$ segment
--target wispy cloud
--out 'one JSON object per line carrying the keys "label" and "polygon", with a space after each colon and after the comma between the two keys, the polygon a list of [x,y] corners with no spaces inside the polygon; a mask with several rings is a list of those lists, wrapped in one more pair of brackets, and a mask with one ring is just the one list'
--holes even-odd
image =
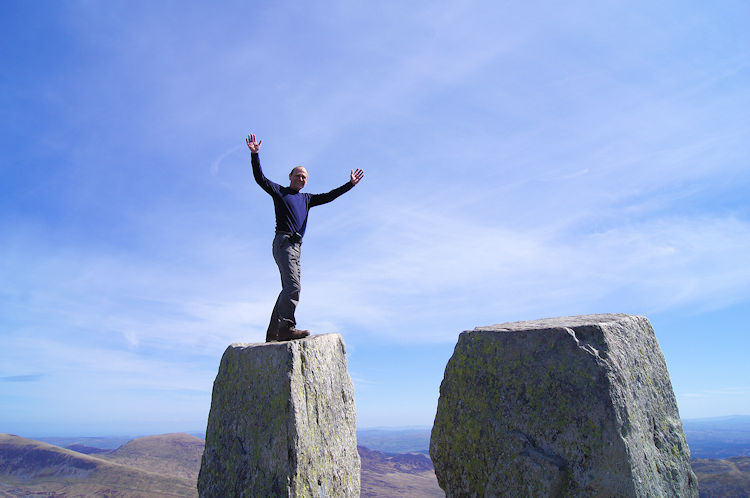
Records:
{"label": "wispy cloud", "polygon": [[229,156],[235,153],[240,150],[242,146],[238,145],[227,150],[220,154],[217,158],[213,160],[210,166],[210,171],[213,176],[216,176],[219,172],[219,168],[222,162]]}
{"label": "wispy cloud", "polygon": [[[546,231],[543,227],[525,231],[486,226],[471,219],[420,214],[418,210],[405,206],[380,211],[382,231],[373,231],[356,247],[347,249],[350,255],[338,254],[331,260],[314,262],[322,267],[312,269],[312,299],[323,315],[344,317],[364,325],[375,316],[378,328],[386,322],[399,324],[391,330],[423,324],[427,330],[409,335],[417,341],[433,335],[434,328],[460,319],[469,327],[478,319],[500,319],[517,317],[520,312],[541,317],[551,309],[577,312],[594,308],[616,311],[625,309],[648,313],[689,305],[710,308],[728,306],[750,291],[750,268],[746,248],[750,246],[750,224],[734,218],[665,218],[586,232],[559,230]],[[325,304],[326,295],[340,296],[334,303]]]}
{"label": "wispy cloud", "polygon": [[0,377],[0,382],[18,382],[22,383],[31,382],[35,382],[43,378],[45,374],[29,374],[27,375],[22,375],[4,376]]}
{"label": "wispy cloud", "polygon": [[679,404],[681,415],[686,418],[694,418],[713,417],[731,414],[750,414],[750,408],[747,401],[750,397],[750,386],[733,386],[719,387],[683,393],[678,392],[676,396]]}
{"label": "wispy cloud", "polygon": [[750,386],[738,386],[736,387],[727,387],[715,389],[709,389],[696,392],[683,393],[679,396],[686,398],[713,398],[717,396],[725,397],[726,396],[732,397],[739,396],[745,396],[750,395]]}

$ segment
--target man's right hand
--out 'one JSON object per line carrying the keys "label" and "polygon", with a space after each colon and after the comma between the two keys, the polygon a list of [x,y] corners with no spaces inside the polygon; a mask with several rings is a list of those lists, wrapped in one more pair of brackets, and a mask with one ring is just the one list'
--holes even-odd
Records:
{"label": "man's right hand", "polygon": [[262,140],[256,142],[256,136],[253,134],[249,134],[246,140],[247,145],[251,152],[257,154],[261,146],[262,142]]}

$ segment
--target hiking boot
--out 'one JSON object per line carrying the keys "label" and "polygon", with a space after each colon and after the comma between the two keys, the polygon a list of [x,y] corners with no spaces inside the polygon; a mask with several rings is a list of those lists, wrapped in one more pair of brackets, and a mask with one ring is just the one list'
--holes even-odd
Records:
{"label": "hiking boot", "polygon": [[288,328],[280,328],[277,337],[277,341],[287,341],[304,338],[310,335],[310,332],[307,330],[300,330],[294,327]]}

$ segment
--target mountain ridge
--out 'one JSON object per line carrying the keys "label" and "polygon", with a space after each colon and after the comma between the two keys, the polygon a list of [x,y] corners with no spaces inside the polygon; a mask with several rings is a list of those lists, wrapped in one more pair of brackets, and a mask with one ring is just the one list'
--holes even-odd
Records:
{"label": "mountain ridge", "polygon": [[[133,439],[109,451],[109,455],[89,455],[28,438],[0,433],[0,496],[26,496],[45,493],[49,496],[87,496],[99,493],[114,497],[179,496],[196,496],[195,483],[197,471],[188,479],[171,477],[160,472],[179,472],[185,461],[195,460],[195,453],[202,450],[203,440],[183,433],[172,433]],[[431,497],[443,496],[435,478],[432,464],[428,457],[419,452],[387,452],[359,445],[358,449],[362,462],[362,497],[388,496]],[[724,459],[693,458],[691,464],[699,479],[700,491],[704,496],[750,496],[750,456],[737,456]],[[158,459],[163,458],[167,463],[164,470],[154,472],[130,466],[117,458],[130,457],[144,458],[137,463],[152,470],[159,467]],[[193,457],[164,453],[165,448],[179,448],[181,443],[195,444]],[[42,457],[24,462],[18,448],[26,452],[26,458],[35,455]],[[170,491],[166,486],[175,483],[180,487],[181,491]],[[162,453],[160,458],[148,452],[155,448]],[[386,446],[393,447],[398,446],[395,440],[388,440]],[[156,488],[146,481],[156,480]],[[128,483],[135,478],[136,484]]]}
{"label": "mountain ridge", "polygon": [[35,494],[50,494],[58,496],[90,495],[100,493],[107,493],[111,496],[148,496],[157,493],[161,496],[198,496],[194,484],[191,480],[147,471],[60,447],[10,434],[0,434],[0,491],[12,496],[25,496],[30,493]]}

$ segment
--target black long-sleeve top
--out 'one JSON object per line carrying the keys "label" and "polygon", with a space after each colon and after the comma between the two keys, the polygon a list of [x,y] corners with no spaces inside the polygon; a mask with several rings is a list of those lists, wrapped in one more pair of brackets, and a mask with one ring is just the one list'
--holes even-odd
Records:
{"label": "black long-sleeve top", "polygon": [[271,181],[264,176],[260,164],[259,155],[252,152],[251,157],[253,176],[258,185],[272,197],[274,204],[276,223],[276,232],[287,232],[292,233],[296,232],[303,236],[305,231],[310,208],[330,202],[355,187],[350,181],[341,186],[326,193],[318,194],[303,193],[281,185]]}

